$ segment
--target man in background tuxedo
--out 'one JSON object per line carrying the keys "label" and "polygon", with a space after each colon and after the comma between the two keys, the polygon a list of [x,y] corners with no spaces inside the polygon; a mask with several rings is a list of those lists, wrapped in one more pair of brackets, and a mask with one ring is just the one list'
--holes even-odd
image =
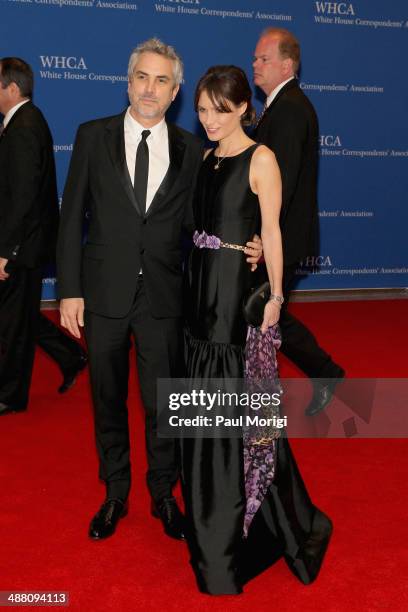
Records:
{"label": "man in background tuxedo", "polygon": [[0,113],[5,117],[0,127],[0,415],[25,410],[27,406],[36,341],[52,357],[56,360],[65,377],[59,391],[63,392],[73,385],[76,375],[86,362],[85,353],[79,345],[61,331],[48,319],[39,313],[43,265],[53,258],[58,224],[58,206],[52,138],[46,121],[41,112],[31,101],[33,89],[33,74],[30,66],[21,59],[9,57],[0,60]]}
{"label": "man in background tuxedo", "polygon": [[[100,475],[106,484],[106,499],[91,522],[89,536],[95,539],[105,538],[113,533],[120,518],[126,514],[130,484],[129,437],[127,405],[130,336],[134,335],[141,393],[146,415],[146,440],[148,464],[147,483],[152,499],[152,513],[162,520],[166,534],[177,539],[184,539],[183,518],[171,490],[179,475],[175,440],[157,437],[156,398],[157,378],[183,375],[181,346],[182,284],[181,234],[184,223],[191,223],[189,203],[195,178],[202,159],[202,144],[199,138],[165,121],[165,112],[176,96],[182,79],[182,63],[173,48],[153,38],[135,49],[130,58],[128,73],[129,108],[118,115],[85,123],[79,127],[63,197],[57,259],[61,322],[74,336],[80,338],[80,328],[84,325],[89,354],[97,446],[100,463]],[[85,210],[90,212],[88,239],[84,247],[81,243]]]}
{"label": "man in background tuxedo", "polygon": [[316,253],[318,232],[317,190],[318,140],[318,125],[315,109],[299,87],[296,75],[300,62],[300,49],[298,41],[289,31],[270,27],[262,33],[255,50],[253,65],[254,82],[267,96],[263,112],[257,125],[254,135],[255,140],[268,146],[275,153],[282,176],[282,201],[281,220],[284,260],[283,289],[285,301],[280,318],[283,342],[280,350],[311,378],[315,379],[313,397],[305,413],[311,416],[318,413],[326,407],[330,401],[336,384],[345,373],[318,344],[314,336],[301,322],[287,311],[289,293],[295,282],[295,272],[301,260]]}

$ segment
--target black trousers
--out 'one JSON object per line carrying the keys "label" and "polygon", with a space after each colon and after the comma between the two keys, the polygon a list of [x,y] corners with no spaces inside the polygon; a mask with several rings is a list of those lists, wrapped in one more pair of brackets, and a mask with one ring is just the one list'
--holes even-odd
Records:
{"label": "black trousers", "polygon": [[27,407],[33,365],[41,295],[42,281],[42,272],[41,268],[30,269],[9,264],[6,268],[10,275],[8,279],[0,282],[0,402],[7,404],[21,411]]}
{"label": "black trousers", "polygon": [[281,313],[279,323],[282,333],[282,341],[281,352],[286,356],[305,373],[311,378],[335,378],[341,375],[341,368],[331,360],[331,356],[324,351],[319,345],[315,337],[304,324],[287,311],[288,300],[290,292],[295,282],[295,271],[298,266],[296,265],[285,266],[283,276],[283,292],[285,300]]}
{"label": "black trousers", "polygon": [[67,372],[76,366],[80,357],[84,352],[80,344],[63,332],[55,323],[40,312],[38,314],[38,321],[36,343],[56,362],[63,374]]}
{"label": "black trousers", "polygon": [[181,323],[180,319],[154,319],[150,313],[142,282],[140,278],[131,311],[123,318],[109,318],[85,311],[85,334],[88,346],[90,371],[94,408],[96,440],[100,463],[100,477],[107,483],[107,496],[125,499],[129,493],[131,477],[129,454],[130,448],[127,403],[129,367],[129,347],[131,334],[135,340],[138,372],[142,399],[145,411],[145,433],[148,464],[147,483],[152,498],[156,500],[170,496],[172,488],[178,477],[179,469],[175,440],[158,437],[156,412],[157,378],[167,378],[181,375],[183,364]]}

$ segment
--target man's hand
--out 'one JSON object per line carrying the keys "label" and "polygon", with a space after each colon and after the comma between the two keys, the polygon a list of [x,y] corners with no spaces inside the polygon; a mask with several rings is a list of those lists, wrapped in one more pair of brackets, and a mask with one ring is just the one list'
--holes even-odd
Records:
{"label": "man's hand", "polygon": [[0,281],[2,281],[6,280],[9,276],[9,275],[6,271],[5,273],[5,268],[8,262],[8,259],[0,257]]}
{"label": "man's hand", "polygon": [[84,302],[83,298],[67,298],[60,301],[60,319],[61,325],[69,331],[74,337],[79,338],[82,336],[79,327],[84,327]]}
{"label": "man's hand", "polygon": [[251,264],[251,270],[252,272],[257,269],[257,265],[259,261],[263,254],[263,250],[261,238],[255,234],[252,240],[247,242],[245,249],[245,254],[248,255],[246,261]]}

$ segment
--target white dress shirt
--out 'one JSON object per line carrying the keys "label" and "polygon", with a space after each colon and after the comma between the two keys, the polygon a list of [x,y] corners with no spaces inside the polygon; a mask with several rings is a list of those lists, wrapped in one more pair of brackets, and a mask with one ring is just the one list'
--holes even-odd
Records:
{"label": "white dress shirt", "polygon": [[168,130],[164,118],[157,124],[150,128],[146,128],[134,119],[130,113],[130,106],[125,114],[124,125],[124,130],[126,161],[132,185],[134,181],[135,165],[137,148],[141,139],[141,134],[143,130],[149,129],[151,132],[146,141],[149,149],[149,168],[146,201],[146,211],[147,211],[155,195],[167,172],[169,165],[169,147]]}
{"label": "white dress shirt", "polygon": [[290,81],[296,77],[293,76],[288,79],[282,82],[276,87],[272,90],[272,91],[268,96],[266,102],[266,108],[268,108],[275,98],[281,89]]}
{"label": "white dress shirt", "polygon": [[27,99],[20,102],[13,107],[8,111],[4,117],[3,122],[3,129],[6,128],[6,127],[15,113],[21,106],[30,101],[31,100]]}

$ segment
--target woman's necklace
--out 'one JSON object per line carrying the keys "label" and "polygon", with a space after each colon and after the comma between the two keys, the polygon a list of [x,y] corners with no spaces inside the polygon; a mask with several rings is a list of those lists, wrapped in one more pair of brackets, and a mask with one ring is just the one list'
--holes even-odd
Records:
{"label": "woman's necklace", "polygon": [[216,155],[217,159],[217,163],[214,165],[214,169],[217,170],[219,169],[220,165],[224,159],[228,157],[238,153],[242,150],[242,151],[246,149],[244,147],[240,147],[240,148],[234,150],[227,154],[223,156],[220,156]]}

